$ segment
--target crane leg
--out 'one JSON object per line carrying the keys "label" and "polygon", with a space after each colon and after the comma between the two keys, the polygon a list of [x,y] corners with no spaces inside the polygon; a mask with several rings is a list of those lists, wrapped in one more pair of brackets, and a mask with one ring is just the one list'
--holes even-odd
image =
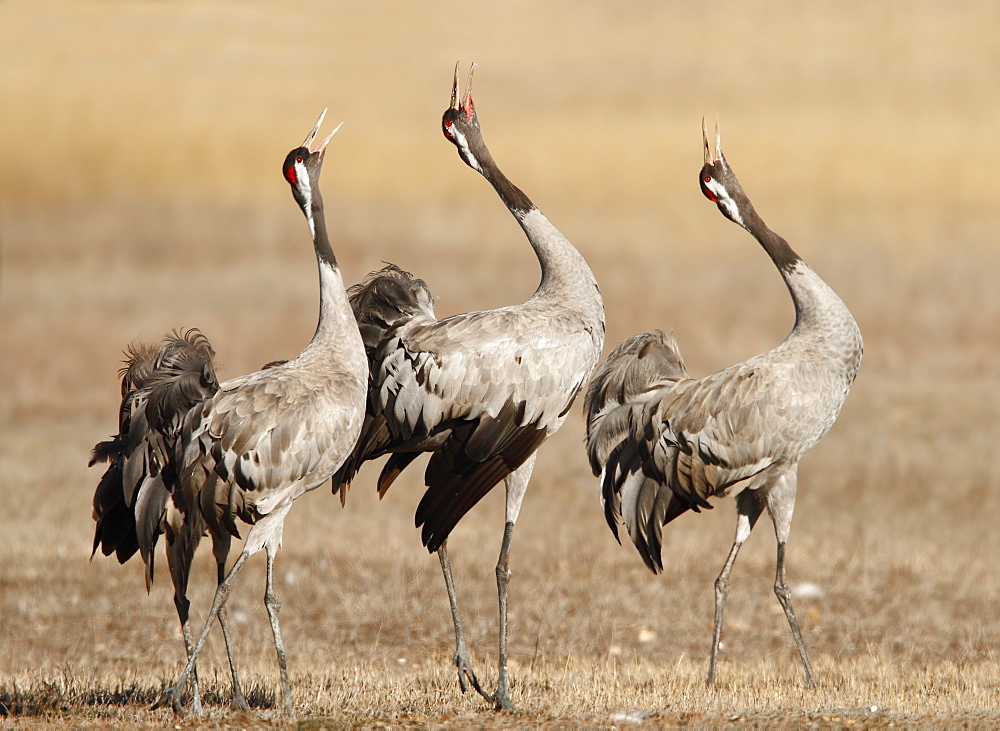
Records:
{"label": "crane leg", "polygon": [[812,687],[815,683],[810,663],[797,620],[791,602],[791,593],[785,582],[785,543],[780,541],[777,545],[777,559],[776,578],[774,588],[775,593],[783,609],[789,624],[804,669],[806,686]]}
{"label": "crane leg", "polygon": [[508,566],[509,552],[514,523],[509,521],[506,523],[500,555],[496,568],[499,608],[499,638],[498,681],[496,692],[492,698],[495,710],[511,711],[515,708],[510,700],[507,661],[507,630],[508,626],[507,607],[507,587],[511,575]]}
{"label": "crane leg", "polygon": [[273,588],[273,566],[275,553],[269,542],[266,546],[267,554],[267,569],[266,588],[264,600],[270,620],[276,653],[279,663],[285,711],[290,717],[293,713],[290,686],[287,669],[285,652],[278,620],[280,605]]}
{"label": "crane leg", "polygon": [[740,549],[749,536],[764,507],[763,502],[758,499],[756,491],[747,490],[737,495],[737,508],[738,518],[736,535],[729,554],[715,583],[715,610],[712,647],[706,685],[714,686],[716,668],[721,640],[724,606],[730,590],[729,576]]}
{"label": "crane leg", "polygon": [[495,711],[511,711],[516,710],[510,699],[507,661],[508,657],[508,586],[511,575],[509,568],[509,555],[513,531],[533,469],[537,454],[535,451],[520,466],[505,478],[506,493],[505,528],[496,570],[499,610],[499,637],[498,682],[496,691],[492,698]]}
{"label": "crane leg", "polygon": [[[248,714],[250,710],[242,690],[233,653],[228,621],[228,608],[223,604],[218,611],[218,620],[222,629],[233,682],[232,694],[233,706]],[[214,551],[217,562],[217,585],[221,585],[225,579],[225,564],[230,542],[227,535],[225,540],[217,542],[214,547]]]}
{"label": "crane leg", "polygon": [[244,564],[249,554],[243,551],[223,582],[218,585],[206,623],[179,679],[175,684],[164,689],[162,696],[151,708],[155,709],[170,704],[177,715],[183,715],[181,700],[182,693],[188,678],[196,666],[196,659],[206,640],[213,622],[218,615],[221,608],[225,603],[234,580]]}
{"label": "crane leg", "polygon": [[488,700],[492,700],[492,696],[484,691],[472,669],[461,623],[459,611],[446,540],[442,543],[437,552],[446,584],[452,615],[456,638],[456,650],[453,660],[458,670],[459,683],[463,693],[467,692],[470,684],[479,694]]}
{"label": "crane leg", "polygon": [[733,544],[726,561],[720,573],[715,582],[715,609],[712,646],[709,667],[706,683],[709,687],[714,685],[716,667],[721,639],[724,605],[730,590],[729,575],[743,541],[736,540]]}
{"label": "crane leg", "polygon": [[[193,647],[189,621],[189,613],[190,601],[183,595],[175,593],[174,600],[175,605],[181,625],[182,633],[186,650],[186,658],[191,659]],[[200,696],[197,670],[196,665],[192,668],[191,677],[192,699],[191,708],[194,715],[199,715],[203,712],[203,708]]]}
{"label": "crane leg", "polygon": [[777,543],[776,572],[774,591],[783,609],[791,630],[804,669],[806,685],[812,687],[814,683],[812,670],[791,601],[791,593],[786,584],[785,577],[785,555],[786,543],[789,535],[797,488],[797,471],[793,465],[778,477],[767,494],[767,506],[774,526]]}

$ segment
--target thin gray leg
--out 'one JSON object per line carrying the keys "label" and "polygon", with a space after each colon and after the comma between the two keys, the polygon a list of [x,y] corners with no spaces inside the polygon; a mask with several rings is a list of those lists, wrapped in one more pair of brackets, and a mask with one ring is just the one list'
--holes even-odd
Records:
{"label": "thin gray leg", "polygon": [[[218,613],[218,620],[223,632],[227,654],[233,682],[232,693],[233,706],[249,714],[250,710],[240,685],[237,668],[234,657],[228,623],[228,608],[223,604]],[[225,578],[225,563],[228,552],[229,543],[228,536],[224,543],[220,542],[215,545],[215,553],[217,561],[217,582],[221,585]]]}
{"label": "thin gray leg", "polygon": [[505,529],[498,563],[496,567],[499,607],[499,655],[498,684],[496,692],[493,698],[495,710],[514,711],[514,707],[510,700],[507,661],[507,630],[508,626],[507,611],[507,588],[511,574],[508,567],[509,552],[514,523],[509,521],[505,525]]}
{"label": "thin gray leg", "polygon": [[[175,594],[174,601],[181,625],[186,652],[186,657],[190,660],[193,650],[193,645],[189,622],[189,612],[190,602],[186,597]],[[192,669],[191,675],[192,699],[191,710],[196,715],[202,715],[203,708],[200,696],[196,664]]]}
{"label": "thin gray leg", "polygon": [[509,568],[509,556],[512,534],[530,478],[538,452],[531,454],[524,463],[505,478],[506,496],[505,519],[505,528],[499,557],[496,569],[499,609],[499,639],[498,682],[496,691],[492,698],[495,710],[513,711],[514,707],[510,699],[507,661],[508,657],[508,585],[511,575]]}
{"label": "thin gray leg", "polygon": [[183,709],[181,703],[181,697],[186,681],[196,666],[196,659],[206,640],[212,623],[216,618],[221,608],[225,603],[234,580],[246,561],[248,554],[243,551],[224,581],[218,585],[209,614],[202,632],[191,654],[179,680],[173,685],[165,688],[162,697],[153,705],[153,710],[169,703],[177,715],[183,715]]}
{"label": "thin gray leg", "polygon": [[791,601],[791,593],[785,582],[785,543],[780,541],[777,545],[777,564],[774,591],[785,613],[798,651],[804,668],[806,685],[811,687],[815,684],[811,667]]}
{"label": "thin gray leg", "polygon": [[746,490],[737,496],[737,527],[735,539],[725,563],[715,582],[715,612],[712,647],[708,674],[706,680],[707,686],[713,686],[714,682],[722,631],[724,605],[730,589],[729,576],[741,546],[746,541],[764,508],[764,504],[756,491]]}
{"label": "thin gray leg", "polygon": [[713,686],[720,644],[723,619],[724,605],[730,590],[729,575],[743,542],[737,539],[733,544],[726,561],[720,573],[715,582],[715,611],[713,637],[709,668],[706,682],[707,686]]}
{"label": "thin gray leg", "polygon": [[293,716],[293,708],[291,698],[291,692],[287,669],[285,652],[278,620],[280,605],[273,588],[273,574],[274,552],[268,543],[266,547],[267,553],[267,573],[266,588],[264,600],[270,620],[277,657],[279,663],[285,709],[286,715]]}
{"label": "thin gray leg", "polygon": [[785,583],[785,549],[790,530],[797,488],[797,464],[792,464],[781,474],[767,494],[767,506],[773,522],[777,541],[776,575],[774,591],[785,613],[804,668],[806,685],[811,687],[814,683],[812,671],[791,602],[791,593]]}
{"label": "thin gray leg", "polygon": [[458,604],[447,547],[447,540],[445,540],[437,551],[446,584],[456,636],[456,650],[453,660],[458,670],[459,683],[463,693],[467,692],[470,683],[479,694],[488,700],[492,700],[492,696],[484,691],[472,669],[460,619]]}

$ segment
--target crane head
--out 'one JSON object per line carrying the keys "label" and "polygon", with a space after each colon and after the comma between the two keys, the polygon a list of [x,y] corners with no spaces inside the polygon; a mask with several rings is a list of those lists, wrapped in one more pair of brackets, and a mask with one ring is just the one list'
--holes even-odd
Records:
{"label": "crane head", "polygon": [[459,80],[459,63],[456,63],[450,104],[442,118],[442,129],[445,137],[456,146],[461,158],[471,167],[482,173],[481,161],[488,153],[482,138],[478,119],[472,98],[472,81],[476,63],[471,64],[464,96],[460,97]]}
{"label": "crane head", "polygon": [[302,144],[288,153],[282,165],[283,176],[290,185],[294,196],[301,207],[305,208],[311,201],[319,179],[326,147],[343,124],[339,125],[324,139],[317,146],[312,147],[327,110],[324,110]]}
{"label": "crane head", "polygon": [[710,148],[704,117],[702,123],[704,163],[699,175],[699,183],[702,193],[711,201],[717,204],[718,208],[726,217],[742,226],[745,226],[740,211],[742,202],[747,200],[735,175],[729,167],[721,149],[721,135],[718,119],[716,119],[715,151]]}

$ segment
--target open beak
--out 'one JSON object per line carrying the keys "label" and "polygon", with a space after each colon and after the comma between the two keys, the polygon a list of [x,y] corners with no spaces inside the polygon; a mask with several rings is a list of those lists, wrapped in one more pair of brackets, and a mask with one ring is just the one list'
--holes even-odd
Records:
{"label": "open beak", "polygon": [[334,129],[317,147],[313,148],[311,146],[317,135],[320,127],[324,119],[328,109],[324,109],[316,123],[302,144],[302,147],[305,147],[313,153],[318,153],[322,156],[323,152],[330,141],[336,134],[342,126],[343,122]]}
{"label": "open beak", "polygon": [[706,127],[705,119],[703,116],[702,123],[704,158],[704,164],[711,165],[720,162],[724,162],[721,147],[721,134],[718,116],[716,116],[715,152],[714,155],[710,147]]}
{"label": "open beak", "polygon": [[328,144],[331,140],[337,133],[343,125],[343,121],[318,145],[319,146],[311,151],[317,153],[322,157]]}
{"label": "open beak", "polygon": [[466,86],[466,91],[464,99],[460,104],[459,99],[459,70],[460,62],[457,62],[455,67],[453,84],[450,107],[457,111],[459,110],[464,111],[467,119],[471,119],[474,113],[474,108],[472,100],[472,86],[473,74],[476,67],[475,62],[471,65]]}

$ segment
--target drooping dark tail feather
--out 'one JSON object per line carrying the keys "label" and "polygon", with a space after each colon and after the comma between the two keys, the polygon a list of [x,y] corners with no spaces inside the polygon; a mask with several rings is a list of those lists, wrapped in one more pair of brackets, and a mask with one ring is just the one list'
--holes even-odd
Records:
{"label": "drooping dark tail feather", "polygon": [[372,412],[370,405],[365,416],[360,435],[351,453],[333,476],[332,481],[332,493],[340,494],[342,506],[346,503],[346,494],[354,478],[360,470],[365,461],[379,457],[385,453],[385,449],[392,441],[384,416]]}
{"label": "drooping dark tail feather", "polygon": [[588,387],[583,407],[587,420],[587,452],[594,474],[603,474],[602,495],[606,520],[614,535],[619,541],[618,524],[623,523],[647,567],[656,574],[662,571],[662,527],[686,511],[700,507],[673,492],[664,482],[665,475],[654,474],[649,452],[658,442],[658,434],[651,421],[655,416],[655,405],[663,393],[679,381],[689,378],[681,354],[673,336],[654,331],[633,336],[618,345],[599,368]]}
{"label": "drooping dark tail feather", "polygon": [[395,453],[391,455],[384,465],[377,482],[377,489],[380,500],[394,481],[409,464],[422,454],[419,452],[415,451],[413,452],[407,452]]}
{"label": "drooping dark tail feather", "polygon": [[123,463],[129,442],[129,430],[131,422],[131,410],[135,402],[135,392],[145,388],[152,377],[157,350],[153,345],[146,343],[131,343],[125,351],[125,364],[120,370],[122,400],[119,410],[119,434],[94,446],[88,466],[93,466],[100,462],[108,462],[109,466],[100,480],[93,499],[93,518],[96,523],[92,557],[100,546],[103,555],[107,556],[113,553],[122,564],[138,551],[135,516],[127,500],[123,482]]}
{"label": "drooping dark tail feather", "polygon": [[[699,510],[698,506],[682,496],[675,494],[658,479],[647,474],[634,444],[625,440],[614,450],[605,467],[602,494],[606,520],[616,539],[620,541],[618,525],[624,523],[630,537],[647,567],[654,573],[659,574],[663,569],[662,544],[662,531],[664,526],[689,510]],[[623,502],[628,508],[623,516]]]}
{"label": "drooping dark tail feather", "polygon": [[426,492],[418,505],[415,517],[415,525],[422,528],[422,541],[431,553],[441,546],[460,519],[499,482],[523,464],[547,437],[547,431],[531,423],[523,425],[519,423],[525,405],[508,401],[495,418],[485,414],[477,421],[454,427],[445,443],[432,456],[425,471]]}
{"label": "drooping dark tail feather", "polygon": [[[135,518],[131,508],[125,503],[122,487],[122,474],[118,463],[112,463],[102,477],[94,496],[93,507],[93,518],[97,522],[92,550],[92,557],[100,546],[103,555],[107,556],[114,552],[119,563],[123,563],[138,551]],[[98,446],[113,444],[113,441],[100,443]]]}

